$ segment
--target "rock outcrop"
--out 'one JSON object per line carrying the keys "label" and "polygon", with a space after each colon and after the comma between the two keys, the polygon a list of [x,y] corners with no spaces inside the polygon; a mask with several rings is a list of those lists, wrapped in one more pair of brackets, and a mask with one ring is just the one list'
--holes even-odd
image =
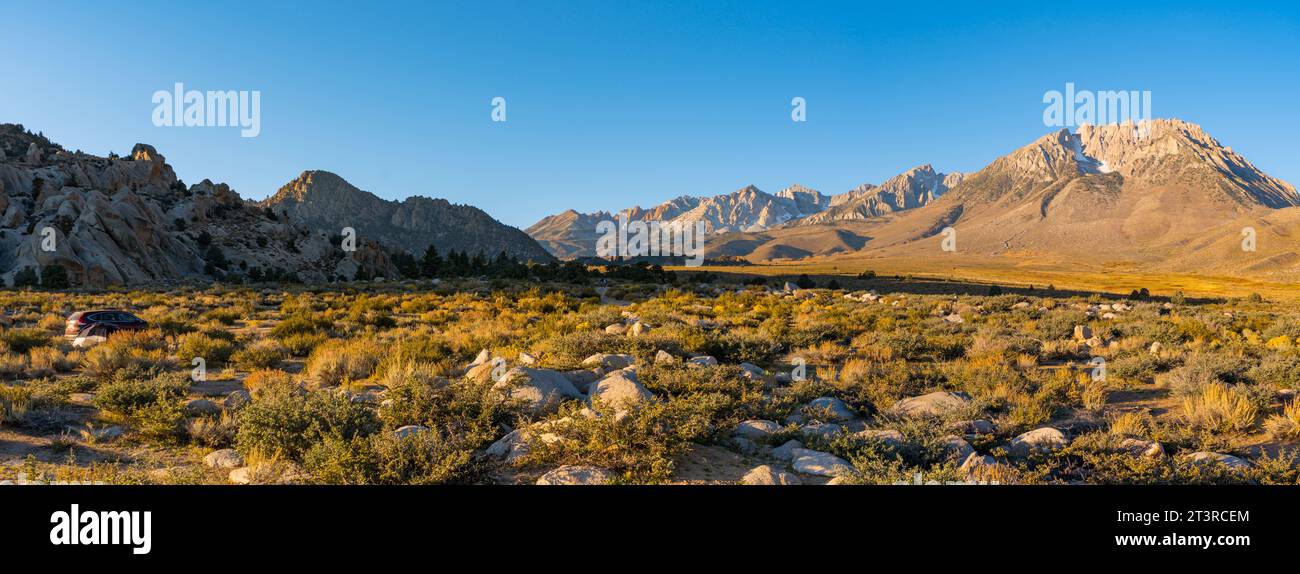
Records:
{"label": "rock outcrop", "polygon": [[15,124],[0,124],[0,150],[25,149],[21,158],[6,152],[0,163],[0,278],[12,285],[16,273],[28,267],[38,272],[53,266],[63,267],[73,287],[102,287],[116,285],[169,284],[187,281],[285,279],[310,283],[353,278],[359,268],[371,276],[393,276],[396,271],[377,242],[358,241],[356,251],[345,251],[325,235],[277,217],[254,203],[243,199],[226,185],[205,180],[189,187],[180,181],[162,154],[151,146],[138,143],[127,157],[100,157],[67,150]]}

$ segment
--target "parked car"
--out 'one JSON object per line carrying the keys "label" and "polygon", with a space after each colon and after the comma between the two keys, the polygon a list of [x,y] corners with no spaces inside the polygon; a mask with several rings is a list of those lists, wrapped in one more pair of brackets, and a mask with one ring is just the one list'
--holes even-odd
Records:
{"label": "parked car", "polygon": [[71,339],[79,337],[99,336],[106,337],[115,332],[125,330],[143,330],[148,328],[148,323],[129,312],[118,310],[93,310],[75,312],[68,317],[65,330],[65,337]]}

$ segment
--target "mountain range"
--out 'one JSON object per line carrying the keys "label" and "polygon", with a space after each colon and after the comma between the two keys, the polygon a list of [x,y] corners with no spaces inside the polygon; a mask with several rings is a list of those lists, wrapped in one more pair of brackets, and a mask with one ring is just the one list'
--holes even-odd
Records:
{"label": "mountain range", "polygon": [[[875,186],[869,184],[828,198],[816,192],[803,215],[776,220],[751,217],[754,209],[709,210],[714,217],[733,216],[709,221],[714,232],[706,246],[708,257],[735,256],[755,262],[804,259],[940,258],[954,254],[941,250],[939,235],[951,227],[956,235],[957,254],[1025,261],[1049,261],[1058,266],[1087,263],[1140,265],[1151,270],[1295,278],[1300,260],[1300,197],[1292,185],[1269,176],[1196,125],[1175,118],[1134,123],[1088,126],[1051,132],[969,174],[941,174],[928,165],[918,166]],[[587,254],[589,230],[607,213],[581,214],[571,211],[543,219],[526,231],[561,258]],[[678,198],[672,202],[684,205],[729,205],[750,201],[760,206],[777,200],[750,187],[731,194],[709,198]],[[1241,246],[1247,228],[1258,237],[1250,252]],[[652,213],[661,209],[631,209],[619,213]],[[692,212],[682,212],[674,218],[689,219]]]}
{"label": "mountain range", "polygon": [[[282,279],[312,283],[399,274],[389,256],[400,250],[419,256],[431,244],[445,255],[451,250],[493,257],[502,252],[522,260],[549,261],[553,258],[523,232],[500,223],[477,208],[419,196],[393,203],[356,188],[331,172],[306,171],[262,203],[243,199],[226,185],[206,181],[186,186],[155,147],[138,143],[127,157],[102,157],[67,149],[16,124],[0,124],[0,278],[10,285],[20,271],[62,267],[74,287],[176,283],[186,281]],[[344,250],[340,238],[346,226],[356,231],[355,250]]]}
{"label": "mountain range", "polygon": [[[681,196],[649,208],[631,207],[615,212],[580,213],[570,210],[543,218],[524,232],[503,224],[477,208],[419,196],[392,202],[360,189],[328,171],[305,171],[262,202],[243,199],[227,186],[207,180],[186,186],[154,147],[138,143],[128,157],[102,157],[66,149],[15,124],[0,124],[0,278],[11,284],[20,270],[63,267],[74,285],[95,287],[189,281],[266,278],[315,282],[398,274],[390,257],[399,250],[418,256],[427,248],[538,261],[594,256],[597,223],[618,218],[645,221],[703,221],[708,232],[706,256],[746,258],[752,262],[822,261],[855,265],[884,258],[943,270],[984,260],[1012,266],[1039,265],[1061,270],[1134,268],[1149,271],[1300,281],[1300,196],[1292,185],[1267,175],[1193,123],[1169,119],[1055,130],[971,173],[942,173],[925,163],[884,181],[830,196],[798,184],[770,194],[751,185],[714,197]],[[344,251],[337,242],[346,227],[356,231],[357,250]],[[940,237],[955,240],[948,250]]]}
{"label": "mountain range", "polygon": [[624,218],[630,221],[686,222],[703,221],[709,233],[716,234],[743,232],[756,233],[785,226],[827,224],[843,221],[862,220],[930,204],[963,178],[961,173],[944,174],[935,172],[931,165],[922,165],[890,179],[880,185],[864,184],[846,193],[829,196],[796,183],[772,195],[751,185],[728,194],[706,197],[681,196],[648,209],[632,207],[614,213],[600,212],[584,214],[571,210],[544,218],[524,231],[559,258],[595,257],[596,226],[600,221]]}

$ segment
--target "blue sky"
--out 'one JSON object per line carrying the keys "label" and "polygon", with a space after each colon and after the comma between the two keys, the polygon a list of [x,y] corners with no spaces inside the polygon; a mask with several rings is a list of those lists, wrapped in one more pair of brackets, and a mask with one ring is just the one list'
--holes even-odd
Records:
{"label": "blue sky", "polygon": [[[262,199],[305,169],[327,169],[387,199],[426,195],[479,206],[506,223],[523,227],[567,207],[587,211],[654,204],[675,196],[723,194],[752,183],[772,193],[795,182],[835,194],[927,162],[942,171],[971,171],[1043,134],[1043,93],[1073,82],[1082,90],[1151,90],[1154,115],[1196,122],[1270,174],[1300,185],[1300,123],[1296,111],[1300,78],[1300,8],[1286,4],[1112,3],[938,3],[670,2],[666,1],[322,2],[45,2],[4,0],[0,7],[10,53],[0,72],[0,122],[19,122],[74,150],[127,153],[136,141],[154,144],[186,182],[225,181],[247,198]],[[193,90],[260,90],[262,130],[257,138],[241,138],[235,128],[173,128],[153,126],[151,95],[178,82]],[[797,95],[807,100],[807,122],[791,122],[789,101]],[[509,121],[492,123],[490,101],[505,96]]]}

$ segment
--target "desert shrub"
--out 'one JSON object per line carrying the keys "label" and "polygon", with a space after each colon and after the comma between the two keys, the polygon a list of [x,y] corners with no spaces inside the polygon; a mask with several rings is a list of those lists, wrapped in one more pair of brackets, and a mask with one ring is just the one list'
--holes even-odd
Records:
{"label": "desert shrub", "polygon": [[236,345],[231,341],[211,333],[201,332],[182,335],[179,340],[177,350],[177,358],[185,364],[190,364],[194,358],[202,358],[208,366],[224,365],[236,350]]}
{"label": "desert shrub", "polygon": [[1248,360],[1240,356],[1220,353],[1195,353],[1188,357],[1182,366],[1170,371],[1167,376],[1167,383],[1173,393],[1178,396],[1187,396],[1197,394],[1206,386],[1215,383],[1224,383],[1231,384],[1242,382],[1250,364]]}
{"label": "desert shrub", "polygon": [[190,383],[183,375],[173,374],[149,376],[141,373],[128,370],[117,371],[112,380],[100,386],[94,400],[96,406],[108,412],[123,415],[129,415],[136,409],[172,399],[177,400],[185,396]]}
{"label": "desert shrub", "polygon": [[387,353],[386,347],[372,338],[356,338],[347,341],[335,339],[327,341],[314,349],[308,358],[304,370],[307,378],[324,386],[332,386],[369,377]]}
{"label": "desert shrub", "polygon": [[287,352],[291,355],[298,357],[304,357],[309,355],[315,348],[329,338],[323,334],[301,333],[288,335],[279,339]]}
{"label": "desert shrub", "polygon": [[28,358],[24,355],[12,353],[0,353],[0,377],[7,379],[15,379],[21,377],[27,370],[29,365]]}
{"label": "desert shrub", "polygon": [[1300,388],[1300,355],[1288,353],[1273,353],[1264,357],[1247,371],[1246,377],[1255,383],[1279,389],[1293,389]]}
{"label": "desert shrub", "polygon": [[834,385],[842,400],[860,409],[868,411],[885,409],[901,398],[925,393],[942,383],[941,375],[929,365],[898,360],[881,361],[853,358],[846,363]]}
{"label": "desert shrub", "polygon": [[32,328],[17,328],[0,331],[0,343],[4,343],[13,353],[24,354],[34,348],[48,345],[52,342],[50,334],[44,330]]}
{"label": "desert shrub", "polygon": [[660,397],[689,399],[710,394],[720,395],[726,399],[716,403],[718,408],[714,422],[720,428],[728,429],[745,420],[753,418],[783,418],[799,404],[791,396],[786,400],[776,397],[765,397],[763,392],[764,384],[762,380],[753,380],[743,377],[739,368],[731,366],[695,367],[678,364],[662,365],[649,365],[638,371],[638,379],[646,388]]}
{"label": "desert shrub", "polygon": [[417,425],[432,429],[448,437],[456,437],[472,448],[485,446],[495,439],[499,426],[509,421],[512,413],[503,397],[492,389],[492,380],[479,382],[467,380],[452,384],[444,379],[434,378],[412,378],[390,388],[386,396],[387,404],[379,409],[380,420],[389,428],[397,428],[408,425]]}
{"label": "desert shrub", "polygon": [[1153,418],[1149,413],[1139,412],[1125,412],[1115,415],[1110,419],[1109,432],[1118,436],[1149,438],[1156,424]]}
{"label": "desert shrub", "polygon": [[83,355],[82,362],[83,371],[88,375],[103,380],[111,379],[120,370],[125,369],[136,363],[129,350],[119,346],[107,344],[102,344],[92,348]]}
{"label": "desert shrub", "polygon": [[81,356],[79,352],[74,352],[66,354],[54,347],[40,347],[30,351],[28,377],[39,377],[52,375],[57,372],[68,372],[74,369],[79,362]]}
{"label": "desert shrub", "polygon": [[[403,338],[392,347],[374,371],[375,378],[381,380],[388,379],[390,371],[395,369],[408,373],[414,365],[419,365],[419,372],[424,373],[446,375],[450,373],[456,358],[455,353],[446,342],[431,336],[417,336],[408,338]],[[391,386],[388,382],[385,386]]]}
{"label": "desert shrub", "polygon": [[289,385],[293,383],[293,376],[283,371],[267,369],[260,369],[250,373],[244,380],[244,386],[255,396],[264,389],[278,385]]}
{"label": "desert shrub", "polygon": [[288,337],[296,335],[315,335],[324,334],[331,330],[333,326],[332,321],[316,315],[299,314],[286,317],[271,329],[270,335],[275,338],[283,340]]}
{"label": "desert shrub", "polygon": [[0,424],[21,425],[28,423],[29,416],[44,410],[58,407],[67,403],[70,393],[78,389],[72,384],[55,379],[44,378],[16,385],[0,384]]}
{"label": "desert shrub", "polygon": [[688,450],[691,444],[715,433],[717,429],[713,422],[717,412],[726,406],[727,398],[719,393],[651,401],[619,418],[608,412],[599,417],[589,418],[567,411],[568,417],[549,426],[548,430],[566,439],[548,443],[544,441],[530,442],[530,452],[521,459],[521,464],[533,468],[550,468],[565,464],[588,464],[607,469],[617,474],[619,481],[635,483],[654,483],[666,481],[671,475],[675,458]]}
{"label": "desert shrub", "polygon": [[1272,438],[1280,440],[1291,440],[1300,439],[1300,400],[1293,400],[1284,405],[1282,413],[1271,415],[1263,422],[1264,429]]}
{"label": "desert shrub", "polygon": [[51,332],[57,336],[62,335],[66,324],[64,318],[58,315],[48,314],[41,317],[37,324],[37,328],[42,330]]}
{"label": "desert shrub", "polygon": [[241,368],[251,370],[272,368],[285,358],[286,352],[283,346],[274,339],[261,339],[234,353],[231,358],[233,364]]}
{"label": "desert shrub", "polygon": [[226,448],[233,445],[238,428],[237,417],[233,416],[224,410],[220,415],[196,417],[185,422],[185,434],[195,442],[210,448]]}
{"label": "desert shrub", "polygon": [[1156,375],[1169,369],[1174,364],[1171,360],[1147,352],[1139,352],[1120,357],[1113,361],[1107,366],[1108,374],[1120,380],[1141,383],[1150,383],[1154,381]]}
{"label": "desert shrub", "polygon": [[448,438],[435,431],[413,433],[402,438],[388,432],[362,437],[354,437],[349,440],[331,436],[312,447],[306,454],[304,465],[319,481],[328,484],[437,484],[468,481],[473,475],[473,451],[456,438]]}
{"label": "desert shrub", "polygon": [[184,435],[184,425],[185,418],[182,401],[175,397],[161,397],[158,400],[135,407],[129,413],[129,418],[132,426],[142,437],[164,445],[176,444]]}
{"label": "desert shrub", "polygon": [[201,318],[213,321],[215,321],[228,326],[233,325],[238,321],[243,318],[243,315],[238,309],[227,307],[209,310],[203,314]]}
{"label": "desert shrub", "polygon": [[1036,329],[1043,339],[1068,339],[1073,337],[1074,329],[1077,325],[1087,325],[1090,321],[1085,313],[1077,311],[1051,313],[1036,321]]}
{"label": "desert shrub", "polygon": [[704,340],[703,344],[692,345],[686,349],[695,352],[713,356],[721,362],[729,362],[733,363],[746,362],[757,364],[767,364],[775,359],[781,348],[779,344],[755,333],[741,332],[716,333]]}
{"label": "desert shrub", "polygon": [[1257,418],[1258,410],[1243,389],[1219,383],[1212,383],[1182,399],[1182,417],[1186,424],[1194,429],[1218,433],[1247,430],[1253,426]]}
{"label": "desert shrub", "polygon": [[315,444],[329,437],[347,440],[376,432],[379,428],[378,421],[370,408],[352,401],[346,396],[330,392],[307,393],[291,385],[273,385],[265,388],[262,393],[240,411],[235,441],[238,449],[245,454],[270,457],[281,456],[300,462],[304,454]]}

